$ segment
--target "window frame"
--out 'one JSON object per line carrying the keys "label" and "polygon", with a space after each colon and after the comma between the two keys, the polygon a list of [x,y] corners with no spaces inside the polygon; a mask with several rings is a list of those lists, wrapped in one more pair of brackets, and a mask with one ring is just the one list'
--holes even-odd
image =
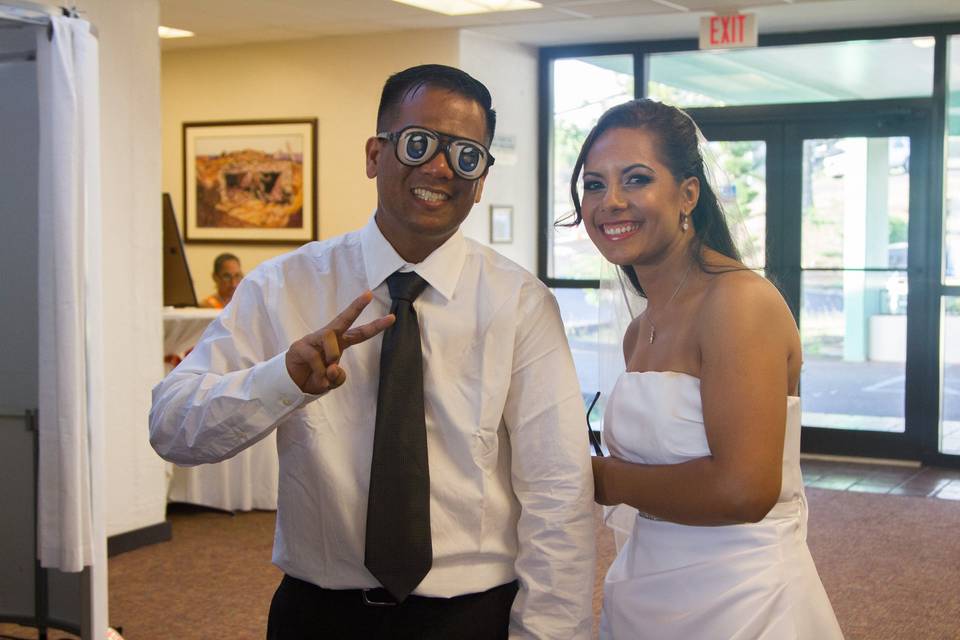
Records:
{"label": "window frame", "polygon": [[[808,116],[848,110],[864,115],[888,107],[896,111],[915,107],[927,111],[930,137],[922,156],[928,170],[924,181],[926,221],[911,232],[911,247],[927,255],[930,268],[921,270],[922,286],[910,294],[926,309],[911,330],[912,340],[924,343],[917,348],[924,354],[914,376],[923,393],[914,393],[909,401],[923,410],[914,409],[920,440],[907,447],[892,439],[888,443],[879,435],[877,446],[864,448],[859,434],[837,431],[824,446],[833,453],[899,458],[920,459],[923,463],[960,467],[960,455],[941,453],[938,434],[941,416],[940,314],[929,311],[935,307],[939,309],[945,296],[960,296],[960,284],[946,284],[942,268],[934,270],[933,264],[943,265],[947,124],[949,63],[948,42],[951,37],[960,35],[960,21],[936,24],[924,23],[891,27],[872,27],[763,35],[759,36],[759,47],[838,43],[849,41],[925,37],[934,37],[932,94],[925,97],[831,103],[754,105],[727,107],[704,107],[689,110],[705,117],[725,111],[735,111],[749,122],[759,123],[774,113],[809,111]],[[634,95],[641,98],[646,92],[647,55],[698,50],[697,39],[682,39],[543,47],[538,52],[538,227],[537,266],[539,278],[551,288],[599,288],[598,280],[549,277],[547,272],[550,242],[554,221],[549,218],[551,189],[552,77],[553,62],[560,58],[633,54]],[[813,433],[804,437],[804,451],[821,448],[809,438]],[[779,264],[768,264],[766,268],[776,270]]]}
{"label": "window frame", "polygon": [[[538,214],[537,237],[537,276],[548,286],[554,288],[599,288],[599,279],[554,278],[548,274],[550,239],[555,222],[549,218],[551,186],[552,92],[553,85],[552,65],[555,60],[567,58],[628,54],[633,56],[634,98],[646,96],[647,55],[676,52],[692,52],[700,49],[697,38],[676,39],[566,45],[543,47],[538,50],[538,82],[537,205]],[[757,48],[918,37],[935,37],[932,95],[921,100],[932,99],[935,103],[932,126],[934,132],[946,130],[947,37],[960,34],[960,22],[926,23],[888,27],[865,27],[797,33],[760,34]],[[793,108],[798,105],[778,104],[774,105],[750,105],[731,107],[705,107],[696,110],[704,112],[714,109],[765,109]],[[932,175],[930,186],[934,188],[933,195],[940,194],[940,210],[931,211],[939,222],[942,213],[943,177]],[[942,137],[935,136],[930,159],[942,158],[944,150]],[[939,165],[932,161],[930,165],[934,169]]]}

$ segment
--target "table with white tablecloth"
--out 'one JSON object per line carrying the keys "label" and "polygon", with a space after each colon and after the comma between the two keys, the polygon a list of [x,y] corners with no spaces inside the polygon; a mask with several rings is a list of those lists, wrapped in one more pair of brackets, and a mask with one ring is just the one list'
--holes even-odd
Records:
{"label": "table with white tablecloth", "polygon": [[164,328],[164,357],[172,356],[181,357],[196,344],[203,332],[209,324],[220,313],[219,309],[189,307],[185,308],[166,307],[163,312]]}
{"label": "table with white tablecloth", "polygon": [[[259,509],[272,510],[277,509],[277,497],[279,468],[275,432],[228,460],[219,463],[187,467],[171,465],[168,470],[168,501],[190,503],[230,511]],[[220,310],[193,308],[165,308],[164,313],[164,348],[165,360],[175,362],[196,344],[209,323],[217,316]]]}

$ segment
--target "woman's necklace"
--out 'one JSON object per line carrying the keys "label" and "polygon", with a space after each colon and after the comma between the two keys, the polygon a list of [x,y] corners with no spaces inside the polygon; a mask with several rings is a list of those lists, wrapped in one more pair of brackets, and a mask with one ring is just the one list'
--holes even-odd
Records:
{"label": "woman's necklace", "polygon": [[[665,309],[676,296],[684,284],[690,272],[694,262],[691,262],[688,267],[679,283],[664,305],[661,310]],[[650,312],[649,299],[648,304],[642,315],[650,326],[649,343],[651,344],[655,341],[656,333],[656,328],[654,323],[652,320]]]}

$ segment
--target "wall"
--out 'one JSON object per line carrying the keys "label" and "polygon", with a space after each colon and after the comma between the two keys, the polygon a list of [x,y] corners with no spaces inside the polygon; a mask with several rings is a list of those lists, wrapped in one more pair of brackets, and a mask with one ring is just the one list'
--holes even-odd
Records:
{"label": "wall", "polygon": [[[237,119],[318,117],[318,200],[319,236],[324,239],[365,225],[376,204],[375,183],[365,177],[364,144],[375,131],[376,110],[383,83],[390,74],[412,65],[430,62],[457,65],[459,41],[457,31],[442,30],[426,32],[413,31],[231,47],[169,51],[162,55],[163,170],[162,189],[171,193],[178,218],[182,225],[182,123],[186,121],[209,121]],[[225,249],[237,254],[247,271],[263,260],[290,250],[290,245],[209,245],[187,244],[186,251],[199,298],[214,291],[211,274],[214,257]]]}
{"label": "wall", "polygon": [[513,243],[490,246],[536,274],[537,236],[537,123],[536,119],[537,55],[535,49],[464,30],[460,36],[460,67],[485,84],[492,94],[494,107],[498,114],[497,136],[513,142],[513,149],[493,147],[492,152],[497,160],[486,181],[482,198],[462,227],[466,235],[488,244],[490,239],[490,205],[511,205],[513,209]]}
{"label": "wall", "polygon": [[102,172],[105,369],[107,452],[106,487],[107,535],[113,535],[164,522],[166,505],[165,464],[148,445],[147,426],[151,389],[162,377],[162,293],[160,167],[160,54],[156,32],[159,21],[158,0],[85,0],[78,3],[82,16],[95,25],[99,33]]}

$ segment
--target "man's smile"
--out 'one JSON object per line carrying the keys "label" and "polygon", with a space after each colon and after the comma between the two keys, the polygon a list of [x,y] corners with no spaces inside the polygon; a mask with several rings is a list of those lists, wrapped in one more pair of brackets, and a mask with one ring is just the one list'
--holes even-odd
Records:
{"label": "man's smile", "polygon": [[442,202],[450,199],[450,195],[444,192],[423,187],[416,187],[412,189],[413,195],[419,199],[428,202]]}

